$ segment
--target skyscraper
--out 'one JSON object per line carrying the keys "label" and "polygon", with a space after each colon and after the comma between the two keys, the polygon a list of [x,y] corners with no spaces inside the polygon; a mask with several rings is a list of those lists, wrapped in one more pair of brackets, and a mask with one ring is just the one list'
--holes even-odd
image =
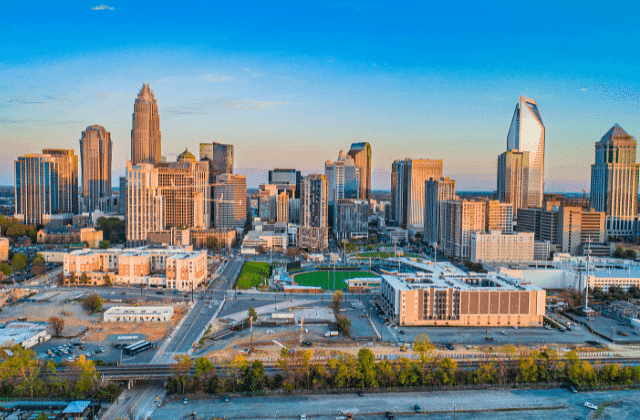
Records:
{"label": "skyscraper", "polygon": [[439,221],[440,211],[439,213],[440,202],[446,200],[452,200],[456,198],[455,189],[455,180],[452,180],[448,177],[437,179],[432,179],[425,181],[424,230],[424,241],[431,246],[439,242],[438,234],[439,230]]}
{"label": "skyscraper", "polygon": [[595,145],[595,162],[592,166],[591,173],[591,206],[597,211],[605,212],[606,218],[606,230],[608,236],[623,237],[630,237],[633,233],[634,220],[637,214],[638,182],[640,164],[636,164],[636,150],[637,144],[634,138],[630,135],[616,123]]}
{"label": "skyscraper", "polygon": [[159,187],[158,173],[158,169],[150,164],[144,163],[133,165],[131,161],[127,161],[127,216],[126,214],[127,242],[134,244],[141,244],[147,240],[148,232],[159,231],[165,228],[164,198]]}
{"label": "skyscraper", "polygon": [[111,211],[110,205],[112,182],[111,176],[112,160],[112,144],[110,133],[106,131],[104,127],[98,125],[88,126],[82,134],[80,141],[80,152],[82,168],[82,195],[84,211],[92,212],[97,209],[105,213]]}
{"label": "skyscraper", "polygon": [[15,170],[15,212],[14,217],[24,224],[31,225],[42,224],[43,215],[52,214],[58,210],[58,197],[57,176],[55,172],[55,164],[53,158],[46,154],[28,154],[23,157],[18,157],[14,164]]}
{"label": "skyscraper", "polygon": [[396,219],[396,223],[404,227],[424,227],[425,181],[432,179],[438,179],[442,178],[443,165],[443,160],[421,159],[404,159],[404,161],[395,161],[392,165],[392,177],[391,182],[392,194],[392,213]]}
{"label": "skyscraper", "polygon": [[326,249],[328,246],[328,184],[325,175],[317,174],[312,174],[302,178],[301,183],[300,226],[298,230],[298,246],[307,249]]}
{"label": "skyscraper", "polygon": [[545,140],[545,129],[536,101],[520,95],[519,103],[516,106],[508,134],[507,143],[507,151],[529,152],[529,163],[527,197],[526,207],[542,207],[544,184],[544,162]]}
{"label": "skyscraper", "polygon": [[356,165],[360,170],[360,181],[359,185],[360,191],[359,198],[369,200],[371,192],[371,160],[372,150],[371,145],[367,142],[363,142],[361,143],[353,143],[348,153],[348,155],[352,157]]}
{"label": "skyscraper", "polygon": [[144,84],[138,95],[134,105],[134,110],[132,118],[131,145],[131,157],[132,165],[143,163],[149,163],[156,164],[161,162],[161,136],[157,103],[153,93],[148,84]]}
{"label": "skyscraper", "polygon": [[529,152],[507,151],[498,156],[497,196],[498,200],[512,205],[514,216],[517,216],[517,210],[520,208],[526,208],[528,203],[528,186],[529,164]]}
{"label": "skyscraper", "polygon": [[57,213],[77,214],[79,212],[78,197],[78,157],[73,150],[67,149],[43,149],[43,154],[50,155],[54,162],[54,172],[57,178],[58,200],[57,207]]}
{"label": "skyscraper", "polygon": [[233,145],[212,142],[214,143],[200,143],[200,160],[208,160],[210,168],[209,167],[210,176],[213,180],[213,176],[225,173],[233,174],[234,166],[234,150]]}
{"label": "skyscraper", "polygon": [[276,168],[273,170],[269,170],[268,175],[268,184],[286,184],[295,185],[295,198],[300,198],[300,187],[301,175],[300,171],[296,171],[295,169],[290,169]]}
{"label": "skyscraper", "polygon": [[226,173],[215,176],[213,217],[215,229],[229,229],[244,230],[246,222],[247,206],[246,202],[247,196],[246,176],[242,175],[235,175]]}
{"label": "skyscraper", "polygon": [[340,151],[338,158],[335,162],[329,161],[325,161],[325,174],[327,178],[328,186],[328,198],[329,204],[341,199],[355,199],[359,198],[360,168],[357,167],[352,157]]}

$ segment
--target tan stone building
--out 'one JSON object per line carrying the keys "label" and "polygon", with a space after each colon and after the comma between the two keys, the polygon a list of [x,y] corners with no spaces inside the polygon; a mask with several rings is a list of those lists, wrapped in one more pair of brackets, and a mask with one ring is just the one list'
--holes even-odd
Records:
{"label": "tan stone building", "polygon": [[505,234],[499,231],[492,231],[488,233],[472,233],[470,241],[470,262],[503,263],[517,263],[534,261],[535,257],[535,245],[534,234],[530,232],[523,232],[515,234]]}
{"label": "tan stone building", "polygon": [[0,261],[8,261],[9,248],[10,248],[9,244],[9,240],[8,238],[0,237]]}
{"label": "tan stone building", "polygon": [[542,326],[545,313],[546,292],[520,279],[497,273],[481,274],[465,272],[448,263],[432,265],[430,272],[422,272],[414,274],[382,275],[380,287],[380,295],[383,308],[397,325],[419,326],[457,326],[480,327]]}

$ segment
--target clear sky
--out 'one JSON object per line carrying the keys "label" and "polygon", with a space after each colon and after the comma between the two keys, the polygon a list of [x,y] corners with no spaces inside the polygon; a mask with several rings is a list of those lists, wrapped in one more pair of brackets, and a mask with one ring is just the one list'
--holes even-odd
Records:
{"label": "clear sky", "polygon": [[389,189],[391,161],[404,157],[444,159],[444,174],[456,178],[459,190],[495,190],[497,155],[505,151],[507,132],[519,94],[536,100],[546,127],[546,191],[580,191],[589,188],[595,142],[616,122],[634,136],[640,135],[640,59],[640,15],[637,4],[601,2],[438,2],[434,5],[393,1],[359,2],[269,2],[265,1],[183,2],[105,0],[102,8],[99,1],[50,1],[0,0],[0,186],[13,184],[13,162],[18,155],[40,152],[43,147],[78,148],[82,130],[96,123],[110,130],[114,144],[113,179],[123,175],[130,152],[131,116],[136,95],[143,83],[150,83],[159,106],[163,156],[172,161],[186,147],[197,153],[199,142],[234,143],[236,172],[247,175],[250,188],[267,180],[267,169],[292,166],[305,172],[323,171],[324,163],[354,142],[369,141],[373,149],[373,189]]}

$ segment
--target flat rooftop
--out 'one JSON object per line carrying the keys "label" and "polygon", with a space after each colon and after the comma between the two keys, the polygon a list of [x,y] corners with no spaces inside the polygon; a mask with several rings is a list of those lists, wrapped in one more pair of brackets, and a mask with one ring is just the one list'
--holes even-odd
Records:
{"label": "flat rooftop", "polygon": [[72,255],[87,256],[105,254],[111,254],[121,256],[140,256],[163,255],[175,259],[185,259],[200,255],[201,254],[206,254],[206,250],[200,250],[196,251],[187,249],[182,247],[164,247],[160,248],[143,246],[143,247],[120,249],[83,249],[72,252]]}

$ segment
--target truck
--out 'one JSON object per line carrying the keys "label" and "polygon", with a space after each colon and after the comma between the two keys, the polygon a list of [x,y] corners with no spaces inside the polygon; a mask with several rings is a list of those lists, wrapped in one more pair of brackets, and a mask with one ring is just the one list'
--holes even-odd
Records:
{"label": "truck", "polygon": [[325,333],[325,337],[334,337],[338,336],[338,331],[328,331]]}

